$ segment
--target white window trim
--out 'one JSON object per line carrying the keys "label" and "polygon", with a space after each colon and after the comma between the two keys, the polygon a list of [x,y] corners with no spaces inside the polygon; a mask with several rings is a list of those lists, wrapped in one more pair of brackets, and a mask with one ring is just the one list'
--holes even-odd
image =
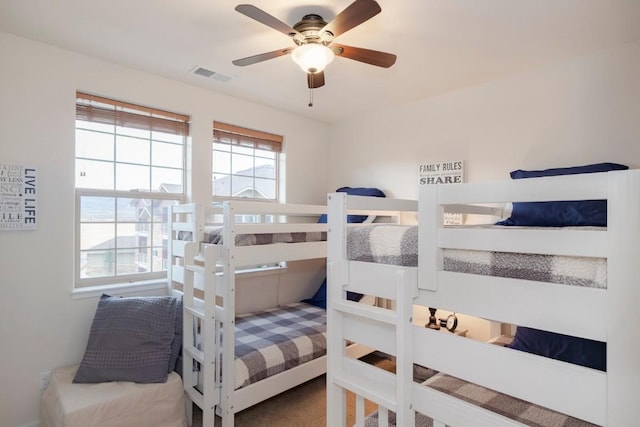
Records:
{"label": "white window trim", "polygon": [[143,287],[152,282],[164,280],[166,287],[167,271],[160,272],[144,273],[132,275],[126,275],[127,281],[117,281],[111,276],[96,278],[81,278],[79,261],[81,248],[80,239],[81,235],[80,230],[81,225],[80,216],[81,205],[80,200],[82,196],[94,196],[130,198],[130,197],[161,200],[173,200],[183,204],[184,196],[178,193],[167,193],[132,191],[118,191],[77,188],[75,190],[75,210],[74,265],[74,293],[77,291],[83,291],[85,288],[90,289],[100,288],[104,290],[117,288],[121,285],[125,287]]}

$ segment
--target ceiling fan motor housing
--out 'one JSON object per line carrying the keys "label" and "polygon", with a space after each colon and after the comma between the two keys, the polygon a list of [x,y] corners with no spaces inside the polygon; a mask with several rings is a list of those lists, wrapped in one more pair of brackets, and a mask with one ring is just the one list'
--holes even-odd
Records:
{"label": "ceiling fan motor housing", "polygon": [[[298,44],[316,43],[329,44],[333,39],[333,34],[327,30],[320,35],[320,32],[327,24],[321,16],[316,14],[308,14],[303,17],[301,21],[294,25],[294,29],[304,36],[304,40]],[[295,32],[290,35],[298,42],[295,38]]]}

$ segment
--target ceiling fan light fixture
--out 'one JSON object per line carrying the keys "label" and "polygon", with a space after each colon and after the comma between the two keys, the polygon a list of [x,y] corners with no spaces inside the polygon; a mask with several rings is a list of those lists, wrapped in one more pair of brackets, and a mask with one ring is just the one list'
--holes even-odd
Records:
{"label": "ceiling fan light fixture", "polygon": [[326,66],[334,60],[335,54],[330,48],[324,45],[316,43],[307,43],[295,48],[291,54],[294,62],[299,65],[302,70],[306,73],[314,74],[323,71]]}

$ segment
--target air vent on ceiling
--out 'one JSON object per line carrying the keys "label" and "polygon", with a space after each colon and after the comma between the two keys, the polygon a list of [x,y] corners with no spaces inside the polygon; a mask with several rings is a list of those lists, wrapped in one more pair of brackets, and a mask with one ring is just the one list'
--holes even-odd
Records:
{"label": "air vent on ceiling", "polygon": [[225,75],[204,67],[196,66],[191,71],[193,74],[207,78],[209,78],[223,82],[226,82],[234,78],[231,76]]}

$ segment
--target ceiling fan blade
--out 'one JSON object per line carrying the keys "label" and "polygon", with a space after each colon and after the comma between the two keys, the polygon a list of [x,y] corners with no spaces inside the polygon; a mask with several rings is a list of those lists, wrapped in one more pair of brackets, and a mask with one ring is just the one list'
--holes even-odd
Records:
{"label": "ceiling fan blade", "polygon": [[325,81],[324,72],[322,71],[314,74],[308,73],[307,76],[308,88],[313,89],[318,88],[325,85]]}
{"label": "ceiling fan blade", "polygon": [[253,5],[247,4],[240,4],[235,7],[235,10],[242,14],[259,22],[284,34],[291,37],[298,36],[303,38],[302,34],[290,26]]}
{"label": "ceiling fan blade", "polygon": [[397,58],[396,55],[384,52],[362,48],[333,43],[329,46],[336,54],[338,56],[381,67],[388,68],[395,64]]}
{"label": "ceiling fan blade", "polygon": [[271,59],[289,54],[294,48],[285,48],[252,56],[232,61],[233,64],[237,66],[245,66]]}
{"label": "ceiling fan blade", "polygon": [[366,21],[382,11],[377,2],[373,0],[357,0],[341,12],[319,32],[321,34],[327,31],[331,32],[335,38],[336,37],[344,33]]}

